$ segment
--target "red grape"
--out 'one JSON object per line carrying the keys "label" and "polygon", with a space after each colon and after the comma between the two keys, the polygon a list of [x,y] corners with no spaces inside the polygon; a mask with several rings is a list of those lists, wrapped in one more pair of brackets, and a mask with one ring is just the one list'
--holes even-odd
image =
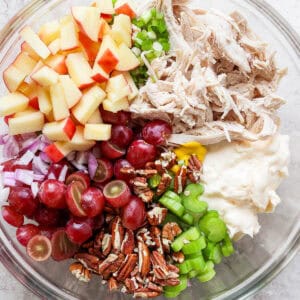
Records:
{"label": "red grape", "polygon": [[139,228],[144,225],[146,215],[146,211],[144,202],[138,197],[132,195],[128,204],[122,208],[121,214],[122,222],[123,226],[127,228],[128,229],[135,230]]}
{"label": "red grape", "polygon": [[105,203],[105,199],[102,192],[98,189],[93,187],[90,187],[82,194],[81,205],[88,217],[94,217],[102,213]]}
{"label": "red grape", "polygon": [[50,256],[52,251],[52,248],[50,240],[46,237],[41,235],[36,235],[30,239],[27,245],[27,253],[30,257],[36,261],[43,261],[47,260]]}
{"label": "red grape", "polygon": [[113,175],[113,166],[111,162],[108,159],[104,158],[100,158],[102,159],[97,159],[98,166],[97,167],[93,180],[98,183],[102,183],[109,180]]}
{"label": "red grape", "polygon": [[33,215],[37,209],[38,205],[38,201],[34,198],[30,188],[26,187],[11,187],[10,192],[8,199],[8,201],[13,208],[15,209],[15,211],[21,214],[25,215],[29,217],[33,216]]}
{"label": "red grape", "polygon": [[82,195],[85,189],[83,185],[80,181],[73,181],[72,183],[68,185],[66,197],[66,199],[69,211],[75,216],[81,217],[85,217],[87,215],[86,214],[81,205],[82,197]]}
{"label": "red grape", "polygon": [[3,164],[3,172],[13,172],[17,169],[32,170],[32,163],[30,163],[27,165],[18,165],[17,163],[17,159],[14,159],[7,161],[4,163]]}
{"label": "red grape", "polygon": [[62,220],[61,219],[61,214],[59,210],[45,207],[44,206],[40,206],[35,214],[34,218],[39,224],[39,225],[51,227],[56,227],[60,226]]}
{"label": "red grape", "polygon": [[146,124],[143,129],[142,134],[145,141],[150,144],[155,145],[163,145],[166,143],[166,139],[172,134],[172,128],[170,124],[164,121],[160,120],[155,120]]}
{"label": "red grape", "polygon": [[73,243],[77,244],[81,244],[83,243],[91,237],[93,233],[91,223],[84,219],[74,218],[70,220],[69,221],[66,226],[66,233],[68,237]]}
{"label": "red grape", "polygon": [[121,207],[125,205],[129,202],[131,194],[130,190],[128,186],[125,181],[119,180],[115,180],[110,182],[104,187],[103,192],[105,198],[110,205],[116,208]]}
{"label": "red grape", "polygon": [[124,154],[125,156],[126,150],[122,148],[121,148],[114,144],[109,141],[103,141],[100,145],[100,149],[102,154],[109,159],[116,159],[122,157]]}
{"label": "red grape", "polygon": [[56,179],[58,179],[61,172],[64,166],[68,164],[67,163],[62,161],[63,162],[58,163],[54,163],[50,164],[50,166],[48,171],[48,175],[51,174],[53,174],[54,175]]}
{"label": "red grape", "polygon": [[24,216],[21,214],[17,212],[11,207],[7,205],[2,207],[2,215],[5,221],[11,225],[17,227],[19,227],[23,225],[24,221]]}
{"label": "red grape", "polygon": [[48,207],[53,208],[60,209],[64,209],[66,206],[66,202],[65,198],[66,188],[65,184],[57,180],[53,179],[48,179],[43,182],[40,187],[39,192],[39,197],[40,201]]}
{"label": "red grape", "polygon": [[115,113],[104,110],[102,106],[101,105],[100,110],[102,119],[104,123],[106,123],[118,125],[126,125],[130,122],[131,118],[131,114],[129,112],[121,111]]}
{"label": "red grape", "polygon": [[57,228],[55,227],[51,227],[43,225],[39,225],[38,228],[40,230],[40,234],[47,237],[47,238],[51,239],[53,235],[57,230]]}
{"label": "red grape", "polygon": [[40,234],[40,230],[36,225],[32,224],[25,224],[27,225],[23,225],[17,229],[16,234],[17,239],[19,242],[21,244],[26,247],[30,239],[35,236],[39,234]]}
{"label": "red grape", "polygon": [[114,144],[121,148],[127,147],[129,145],[133,138],[133,133],[132,129],[126,126],[120,125],[114,125],[113,127],[112,125],[111,137],[110,141]]}
{"label": "red grape", "polygon": [[66,182],[67,185],[71,184],[74,181],[78,181],[82,183],[83,184],[85,189],[89,187],[90,185],[90,180],[89,175],[83,172],[79,171],[74,173],[73,173],[67,177]]}
{"label": "red grape", "polygon": [[143,140],[135,140],[137,141],[133,141],[133,142],[128,149],[127,156],[127,160],[136,168],[143,168],[147,162],[150,162],[155,160],[156,154],[156,147],[152,145],[147,143]]}
{"label": "red grape", "polygon": [[126,181],[129,184],[130,179],[134,178],[134,175],[123,174],[120,170],[123,168],[129,168],[133,166],[126,160],[124,159],[120,159],[116,161],[114,165],[114,175],[116,178],[117,179]]}

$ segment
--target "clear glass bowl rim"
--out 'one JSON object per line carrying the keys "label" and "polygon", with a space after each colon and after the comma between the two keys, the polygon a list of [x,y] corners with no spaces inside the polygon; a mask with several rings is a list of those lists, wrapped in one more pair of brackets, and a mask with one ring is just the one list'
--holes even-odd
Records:
{"label": "clear glass bowl rim", "polygon": [[[266,285],[287,266],[300,249],[300,219],[287,239],[285,248],[281,255],[272,259],[260,270],[238,285],[233,289],[218,296],[214,299],[246,299],[257,292]],[[2,231],[0,231],[0,260],[10,273],[25,286],[42,299],[57,299],[64,296],[48,288],[46,283],[41,280],[37,283],[36,278],[32,278],[25,267],[20,265],[10,249],[9,242]],[[300,57],[300,38],[298,34],[282,16],[270,5],[263,0],[244,0],[249,4],[265,16],[282,33],[293,48],[299,59]],[[3,51],[5,44],[24,22],[24,21],[40,8],[47,4],[48,0],[33,0],[26,5],[16,14],[12,17],[0,32],[0,51]],[[56,2],[65,1],[60,0]]]}

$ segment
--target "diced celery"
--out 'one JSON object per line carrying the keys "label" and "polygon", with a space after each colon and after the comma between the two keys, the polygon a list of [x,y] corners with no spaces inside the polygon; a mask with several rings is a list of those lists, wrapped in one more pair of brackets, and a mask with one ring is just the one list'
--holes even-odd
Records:
{"label": "diced celery", "polygon": [[190,228],[182,233],[177,237],[176,238],[171,245],[172,248],[174,252],[177,252],[181,250],[185,243],[185,241],[192,241],[197,239],[200,237],[200,233],[198,229],[195,227],[190,227]]}
{"label": "diced celery", "polygon": [[160,203],[167,208],[174,214],[177,216],[181,217],[184,213],[184,208],[181,204],[181,203],[176,201],[176,200],[164,196],[159,199],[159,201]]}
{"label": "diced celery", "polygon": [[200,238],[194,241],[192,241],[188,244],[185,244],[182,249],[183,253],[186,255],[193,254],[198,252],[206,247],[206,242],[204,237],[202,235]]}
{"label": "diced celery", "polygon": [[181,217],[182,221],[183,221],[188,224],[191,225],[193,225],[194,221],[194,220],[193,216],[187,213],[186,213]]}
{"label": "diced celery", "polygon": [[227,231],[226,225],[225,224],[221,219],[208,214],[207,214],[199,220],[199,227],[201,231],[205,234],[210,241],[214,242],[218,242],[224,239]]}
{"label": "diced celery", "polygon": [[157,174],[153,175],[153,176],[149,178],[148,183],[150,188],[152,189],[157,188],[161,180],[161,176],[158,174]]}

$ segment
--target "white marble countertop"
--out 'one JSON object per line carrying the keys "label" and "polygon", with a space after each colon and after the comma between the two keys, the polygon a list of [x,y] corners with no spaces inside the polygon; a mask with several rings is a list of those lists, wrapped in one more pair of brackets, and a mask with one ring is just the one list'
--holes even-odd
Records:
{"label": "white marble countertop", "polygon": [[[296,300],[300,299],[300,254],[299,252],[289,265],[270,283],[255,296],[252,298],[255,300],[263,300],[267,299],[278,300]],[[0,264],[0,299],[11,300],[36,300],[39,299],[24,287],[6,270],[2,264]],[[265,0],[279,11],[293,27],[300,35],[300,0]],[[0,0],[0,28],[6,23],[8,19],[16,13],[22,6],[31,0]]]}

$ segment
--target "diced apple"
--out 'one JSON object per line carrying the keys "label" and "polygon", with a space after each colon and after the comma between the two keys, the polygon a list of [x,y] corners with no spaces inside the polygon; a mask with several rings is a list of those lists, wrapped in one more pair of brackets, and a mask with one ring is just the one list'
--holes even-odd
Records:
{"label": "diced apple", "polygon": [[44,125],[44,116],[40,111],[36,111],[34,112],[29,112],[28,114],[24,113],[23,115],[15,116],[14,117],[9,119],[9,134],[14,135],[18,134],[22,134],[34,132],[41,131]]}
{"label": "diced apple", "polygon": [[28,104],[29,106],[30,107],[36,110],[40,110],[39,107],[38,97],[36,96],[30,99]]}
{"label": "diced apple", "polygon": [[51,100],[50,95],[48,90],[37,85],[36,92],[38,99],[39,107],[40,111],[46,115],[48,115],[52,110]]}
{"label": "diced apple", "polygon": [[13,63],[14,66],[21,71],[25,73],[23,74],[29,75],[32,71],[37,63],[37,61],[32,58],[25,52],[21,52],[17,57]]}
{"label": "diced apple", "polygon": [[115,113],[122,110],[128,110],[129,108],[129,104],[127,98],[123,98],[117,101],[114,101],[114,102],[107,99],[103,101],[103,109],[107,111],[109,111]]}
{"label": "diced apple", "polygon": [[131,90],[130,94],[128,96],[128,100],[130,101],[134,99],[138,94],[138,89],[132,77],[129,72],[124,72],[116,71],[112,73],[112,76],[116,76],[120,74],[123,74]]}
{"label": "diced apple", "polygon": [[14,92],[0,98],[0,117],[2,117],[14,114],[21,111],[25,110],[28,105],[29,100],[28,97],[27,97],[22,94],[18,92]]}
{"label": "diced apple", "polygon": [[111,137],[111,129],[112,125],[108,124],[87,124],[85,125],[84,134],[84,138],[88,140],[102,141],[106,141],[110,139]]}
{"label": "diced apple", "polygon": [[5,84],[7,88],[10,92],[15,92],[22,83],[24,80],[26,76],[26,73],[18,69],[13,65],[10,65],[3,73],[3,79]]}
{"label": "diced apple", "polygon": [[107,73],[109,73],[114,70],[116,66],[120,63],[118,53],[119,55],[119,50],[116,44],[113,39],[109,35],[105,35],[102,42],[98,55],[97,55],[95,63],[98,63],[101,68]]}
{"label": "diced apple", "polygon": [[47,122],[54,122],[55,120],[53,115],[53,111],[51,110],[49,113],[45,114],[45,119],[46,117]]}
{"label": "diced apple", "polygon": [[34,84],[29,84],[25,82],[24,82],[19,86],[17,91],[23,94],[29,98],[31,97],[31,96],[34,92],[36,88],[36,85]]}
{"label": "diced apple", "polygon": [[132,30],[130,17],[126,15],[122,14],[120,15],[115,16],[113,26],[112,24],[112,29],[109,33],[119,46],[123,42],[124,43],[129,47],[131,47],[132,43]]}
{"label": "diced apple", "polygon": [[82,93],[71,78],[70,77],[69,75],[61,75],[59,78],[61,84],[63,88],[65,100],[69,109],[76,105],[80,100],[82,96]]}
{"label": "diced apple", "polygon": [[101,13],[101,18],[105,20],[107,22],[111,22],[113,18],[113,15],[109,14],[107,14]]}
{"label": "diced apple", "polygon": [[87,140],[84,137],[84,127],[80,126],[76,126],[76,131],[71,141],[68,143],[68,147],[74,151],[86,151],[92,148],[96,143],[95,141]]}
{"label": "diced apple", "polygon": [[66,51],[73,50],[79,47],[79,44],[77,32],[74,23],[71,21],[67,21],[69,22],[62,22],[60,36],[60,46],[61,50]]}
{"label": "diced apple", "polygon": [[96,58],[100,47],[100,43],[96,42],[95,42],[90,39],[84,34],[81,32],[79,32],[78,35],[79,40],[87,56],[90,63],[94,63],[94,62]]}
{"label": "diced apple", "polygon": [[109,25],[105,19],[101,17],[101,24],[99,34],[98,36],[99,40],[102,40],[104,36],[108,34],[109,33],[111,29]]}
{"label": "diced apple", "polygon": [[94,80],[90,77],[94,74],[89,64],[85,58],[83,53],[72,53],[67,56],[66,63],[68,70],[69,73],[73,81],[74,81],[78,88],[83,89],[88,87],[94,84]]}
{"label": "diced apple", "polygon": [[58,39],[56,39],[49,44],[48,47],[52,55],[54,55],[58,53],[61,49],[61,41],[59,37]]}
{"label": "diced apple", "polygon": [[53,115],[55,120],[57,121],[62,120],[70,116],[69,110],[67,104],[65,100],[64,91],[62,86],[60,82],[56,84],[51,86],[50,89],[50,94],[53,111]]}
{"label": "diced apple", "polygon": [[58,82],[59,74],[49,67],[48,66],[44,66],[31,75],[31,79],[33,80],[40,85],[45,87],[53,85],[57,83]]}
{"label": "diced apple", "polygon": [[49,145],[43,150],[51,160],[53,163],[57,163],[58,162],[68,155],[72,150],[67,142],[56,142],[54,143]]}
{"label": "diced apple", "polygon": [[93,68],[93,72],[92,79],[99,83],[102,83],[108,81],[109,77],[109,74],[104,71],[97,63],[95,63]]}
{"label": "diced apple", "polygon": [[51,68],[56,72],[59,74],[66,74],[68,70],[67,69],[65,62],[66,56],[61,54],[57,54],[53,56],[49,56],[45,61],[45,64],[49,66]]}
{"label": "diced apple", "polygon": [[21,50],[22,52],[26,52],[30,57],[37,61],[40,59],[40,56],[36,54],[36,52],[29,46],[27,42],[23,42],[21,45]]}
{"label": "diced apple", "polygon": [[98,107],[88,120],[87,123],[88,124],[102,124],[103,122],[101,115],[100,110],[99,111]]}
{"label": "diced apple", "polygon": [[140,61],[139,60],[131,50],[123,43],[119,46],[118,52],[119,62],[116,67],[116,70],[121,71],[127,71],[132,70],[139,66],[140,65]]}
{"label": "diced apple", "polygon": [[26,110],[19,112],[16,113],[12,116],[15,117],[17,117],[15,118],[26,116],[33,113],[37,112],[37,110],[33,108],[28,106],[26,109]]}
{"label": "diced apple", "polygon": [[98,7],[100,9],[101,13],[111,15],[115,14],[115,10],[114,9],[112,0],[97,0],[95,1],[96,7]]}
{"label": "diced apple", "polygon": [[130,0],[118,0],[115,4],[115,10],[116,14],[123,14],[127,15],[132,19],[136,17],[135,7],[132,1]]}
{"label": "diced apple", "polygon": [[35,52],[38,55],[43,59],[45,59],[50,55],[50,51],[47,46],[33,30],[28,26],[26,26],[21,30],[20,34],[24,41],[28,43],[28,44]]}
{"label": "diced apple", "polygon": [[96,42],[98,41],[98,37],[101,25],[100,13],[101,13],[100,9],[96,7],[78,6],[74,6],[76,7],[72,7],[72,14],[81,31],[89,38],[93,41]]}
{"label": "diced apple", "polygon": [[110,78],[106,86],[107,98],[108,99],[114,102],[119,100],[130,95],[131,91],[131,90],[123,74],[121,74]]}
{"label": "diced apple", "polygon": [[87,122],[94,112],[99,106],[102,102],[106,95],[104,91],[99,87],[98,86],[94,86],[84,92],[82,97],[78,104],[72,108],[72,113],[76,120],[83,124],[87,123]]}
{"label": "diced apple", "polygon": [[46,23],[43,25],[41,27],[38,34],[42,41],[47,45],[48,45],[60,36],[60,25],[58,21],[54,20]]}
{"label": "diced apple", "polygon": [[53,122],[45,124],[43,128],[43,134],[49,139],[55,141],[68,141],[72,139],[75,133],[76,129],[76,127],[74,123],[71,118],[67,118],[67,119],[57,122]]}

